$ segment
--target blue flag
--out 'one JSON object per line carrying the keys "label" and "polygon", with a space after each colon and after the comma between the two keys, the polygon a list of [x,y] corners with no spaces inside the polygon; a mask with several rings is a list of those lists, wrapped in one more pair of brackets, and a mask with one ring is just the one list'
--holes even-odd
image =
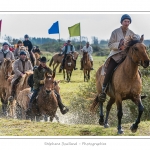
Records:
{"label": "blue flag", "polygon": [[55,34],[59,33],[59,26],[58,21],[54,23],[53,24],[48,31],[49,34]]}

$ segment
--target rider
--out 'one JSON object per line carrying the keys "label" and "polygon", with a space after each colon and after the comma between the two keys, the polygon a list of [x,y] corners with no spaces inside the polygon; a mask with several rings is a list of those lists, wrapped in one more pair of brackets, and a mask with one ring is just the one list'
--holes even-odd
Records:
{"label": "rider", "polygon": [[35,49],[32,50],[33,53],[38,53],[40,56],[41,53],[38,45],[37,47],[36,45]]}
{"label": "rider", "polygon": [[23,42],[24,46],[27,47],[28,47],[28,49],[30,56],[32,64],[34,64],[34,62],[35,60],[31,51],[33,47],[33,46],[31,42],[30,40],[29,42],[29,36],[26,34],[24,37],[25,40]]}
{"label": "rider", "polygon": [[4,57],[5,58],[13,60],[16,60],[14,59],[14,55],[9,49],[9,44],[6,42],[4,42],[2,46],[3,46],[1,50],[0,51],[0,64],[4,61]]}
{"label": "rider", "polygon": [[[35,68],[33,76],[33,83],[34,81],[33,87],[34,91],[33,89],[34,92],[31,98],[29,103],[29,107],[27,111],[27,115],[28,114],[30,115],[31,113],[32,105],[34,101],[35,101],[39,91],[42,86],[43,86],[44,82],[44,77],[45,73],[47,73],[52,74],[52,73],[51,69],[47,67],[46,62],[47,62],[46,57],[42,57],[40,60],[40,65],[36,68]],[[62,114],[66,114],[69,110],[67,107],[62,104],[62,101],[60,96],[55,90],[55,93],[57,96],[58,105]]]}
{"label": "rider", "polygon": [[108,84],[110,80],[112,74],[114,70],[120,61],[121,62],[126,56],[126,51],[124,51],[124,39],[125,37],[130,35],[133,36],[134,34],[135,33],[128,28],[131,23],[131,18],[128,14],[124,14],[121,18],[120,24],[121,22],[122,26],[119,28],[115,29],[112,33],[109,41],[108,46],[109,47],[111,51],[109,55],[107,60],[110,59],[108,64],[107,69],[105,73],[105,77],[102,88],[102,93],[98,96],[100,101],[105,101],[106,99],[106,94],[105,92]]}
{"label": "rider", "polygon": [[[95,70],[93,68],[93,56],[92,58],[93,49],[90,45],[88,41],[86,44],[86,46],[85,46],[81,49],[82,53],[84,50],[84,52],[88,52],[88,53],[91,63],[92,67],[91,65],[91,70]],[[81,69],[79,70],[83,70],[83,56],[81,59]]]}
{"label": "rider", "polygon": [[[60,69],[62,70],[63,69],[65,64],[65,60],[68,53],[69,54],[71,51],[73,53],[75,50],[74,46],[72,45],[70,40],[68,40],[67,43],[62,49],[64,56]],[[76,68],[76,60],[74,60],[75,64],[74,70],[77,70],[79,68]]]}
{"label": "rider", "polygon": [[27,71],[32,70],[33,70],[32,64],[31,64],[30,60],[27,59],[27,55],[25,51],[21,51],[20,54],[20,59],[15,60],[13,67],[14,75],[11,85],[11,96],[9,97],[9,101],[12,101],[13,100],[16,93],[17,84],[18,84],[20,80],[24,75]]}
{"label": "rider", "polygon": [[14,55],[15,59],[21,58],[20,57],[20,53],[21,51],[25,51],[27,53],[27,57],[30,58],[30,55],[28,51],[24,49],[26,48],[23,46],[23,43],[20,39],[17,43],[17,47],[14,52]]}

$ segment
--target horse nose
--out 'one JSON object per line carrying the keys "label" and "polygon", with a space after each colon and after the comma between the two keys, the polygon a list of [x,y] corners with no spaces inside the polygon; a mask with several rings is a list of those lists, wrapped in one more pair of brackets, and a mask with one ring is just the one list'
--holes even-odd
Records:
{"label": "horse nose", "polygon": [[46,90],[46,93],[49,94],[50,94],[51,91],[50,90]]}
{"label": "horse nose", "polygon": [[149,65],[150,61],[149,60],[145,60],[147,61],[144,61],[144,64],[147,68]]}

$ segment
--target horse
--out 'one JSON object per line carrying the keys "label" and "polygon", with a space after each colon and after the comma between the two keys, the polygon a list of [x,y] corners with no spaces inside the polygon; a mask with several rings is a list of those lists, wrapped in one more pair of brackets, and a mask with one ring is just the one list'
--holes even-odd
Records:
{"label": "horse", "polygon": [[69,53],[70,54],[67,54],[64,67],[63,69],[63,73],[64,79],[65,81],[65,69],[66,71],[67,77],[67,81],[70,82],[71,77],[73,69],[74,69],[75,65],[74,58],[73,54]]}
{"label": "horse", "polygon": [[[20,92],[17,97],[16,102],[16,110],[17,118],[20,119],[24,119],[22,120],[29,119],[29,118],[26,114],[28,107],[29,103],[31,96],[30,98],[31,94],[31,89],[29,88],[27,88],[21,91]],[[58,94],[59,92],[59,90],[60,88],[58,84],[59,84],[59,81],[55,81],[55,87],[54,87],[57,92]],[[48,115],[44,115],[44,121],[48,121],[48,118],[46,116]],[[55,117],[56,119],[59,123],[59,118],[56,114]]]}
{"label": "horse", "polygon": [[45,82],[44,84],[40,89],[38,96],[35,103],[34,101],[33,103],[31,115],[31,120],[33,121],[36,116],[37,122],[39,117],[40,119],[40,116],[44,115],[45,116],[50,116],[50,122],[51,120],[51,123],[56,115],[56,113],[58,106],[57,98],[54,90],[55,86],[55,82],[54,77],[55,79],[55,73],[52,74],[54,75],[50,75],[46,73],[45,76]]}
{"label": "horse", "polygon": [[[58,53],[54,54],[54,55],[51,59],[49,64],[50,68],[53,64],[53,71],[55,71],[59,65],[60,64],[61,64],[64,57],[64,55],[59,53]],[[79,54],[76,50],[73,54],[74,55],[74,59],[77,59]]]}
{"label": "horse", "polygon": [[91,62],[89,57],[88,52],[83,51],[83,59],[82,57],[83,61],[83,66],[84,78],[84,82],[89,80],[90,78],[91,64]]}
{"label": "horse", "polygon": [[36,60],[36,64],[34,65],[39,66],[40,64],[40,55],[38,53],[34,53]]}
{"label": "horse", "polygon": [[54,57],[53,55],[50,61],[49,66],[50,68],[53,64],[53,71],[56,70],[59,65],[59,63],[60,65],[64,56],[63,54],[57,53],[55,55],[54,53]]}
{"label": "horse", "polygon": [[[23,89],[28,88],[29,88],[28,81],[29,76],[34,73],[32,72],[34,71],[27,71],[25,75],[24,73],[24,75],[20,80],[16,88],[16,93],[14,98],[13,101],[9,102],[9,116],[15,118],[16,116],[16,112],[15,114],[16,110],[15,112],[16,108],[16,100],[18,96],[18,95]],[[8,95],[10,96],[11,86],[11,80],[7,81],[9,82],[9,88],[8,86],[9,90],[8,89],[9,93]]]}
{"label": "horse", "polygon": [[3,63],[0,65],[0,80],[1,78],[0,87],[0,96],[2,104],[2,110],[4,115],[7,116],[7,107],[8,103],[7,96],[8,98],[8,93],[7,89],[8,91],[8,85],[9,87],[7,80],[12,73],[12,67],[13,61],[9,59],[4,59]]}
{"label": "horse", "polygon": [[131,99],[138,107],[138,116],[136,120],[132,125],[130,128],[131,132],[136,132],[138,128],[138,124],[140,123],[140,119],[142,115],[144,107],[141,101],[141,97],[142,83],[138,70],[140,64],[143,68],[147,68],[149,65],[149,58],[146,52],[146,46],[142,43],[144,39],[144,36],[142,35],[139,41],[135,40],[131,37],[130,36],[125,49],[127,51],[127,55],[124,61],[119,65],[117,69],[113,74],[112,78],[106,91],[107,94],[110,98],[107,104],[106,109],[106,117],[104,121],[103,108],[103,102],[99,102],[98,95],[101,93],[102,85],[104,78],[101,74],[102,69],[103,65],[97,70],[96,75],[96,85],[98,94],[94,100],[94,101],[91,106],[91,111],[92,111],[96,108],[97,104],[100,104],[100,116],[99,123],[100,125],[104,125],[105,128],[109,127],[108,120],[110,110],[113,104],[116,103],[117,107],[118,127],[117,126],[118,132],[118,134],[122,134],[123,132],[121,125],[121,120],[123,115],[122,108],[122,101],[127,99]]}

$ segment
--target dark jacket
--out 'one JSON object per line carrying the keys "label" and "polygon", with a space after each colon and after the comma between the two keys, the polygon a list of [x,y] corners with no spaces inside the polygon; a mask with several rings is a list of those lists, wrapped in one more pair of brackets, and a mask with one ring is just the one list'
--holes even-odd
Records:
{"label": "dark jacket", "polygon": [[24,46],[28,46],[28,50],[30,53],[33,47],[32,43],[30,42],[32,41],[26,40],[28,41],[23,41]]}
{"label": "dark jacket", "polygon": [[33,78],[34,84],[33,88],[36,89],[38,89],[40,86],[40,80],[43,80],[44,78],[45,73],[47,73],[52,74],[52,70],[50,68],[46,67],[47,68],[42,68],[40,64],[40,66],[34,70]]}

